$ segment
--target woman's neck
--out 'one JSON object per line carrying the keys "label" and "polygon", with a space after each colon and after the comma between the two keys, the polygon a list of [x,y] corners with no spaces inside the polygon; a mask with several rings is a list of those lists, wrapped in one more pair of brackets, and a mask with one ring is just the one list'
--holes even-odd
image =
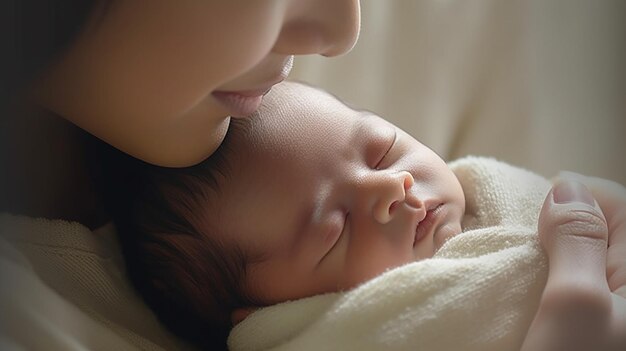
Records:
{"label": "woman's neck", "polygon": [[93,229],[105,223],[106,218],[98,200],[87,166],[87,160],[83,144],[84,132],[66,120],[48,111],[33,105],[23,104],[20,108],[16,109],[8,116],[4,116],[2,128],[2,170],[0,204],[0,211],[31,216],[77,221]]}

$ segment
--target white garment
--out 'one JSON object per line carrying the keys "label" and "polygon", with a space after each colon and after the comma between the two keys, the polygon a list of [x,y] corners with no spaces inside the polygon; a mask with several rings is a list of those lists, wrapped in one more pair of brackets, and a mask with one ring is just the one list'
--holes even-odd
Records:
{"label": "white garment", "polygon": [[80,224],[57,220],[35,219],[4,214],[0,216],[0,281],[0,349],[5,350],[175,350],[190,349],[175,338],[158,323],[157,319],[136,294],[127,280],[112,226],[107,226],[93,232]]}

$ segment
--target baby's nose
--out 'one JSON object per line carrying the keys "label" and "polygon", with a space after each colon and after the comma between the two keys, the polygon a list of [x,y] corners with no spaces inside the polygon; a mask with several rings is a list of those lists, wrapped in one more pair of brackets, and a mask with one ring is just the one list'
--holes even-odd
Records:
{"label": "baby's nose", "polygon": [[400,204],[405,201],[408,189],[412,187],[414,183],[414,178],[409,172],[401,171],[402,172],[386,173],[379,174],[371,179],[371,191],[374,198],[372,210],[373,217],[378,223],[385,224],[389,222],[393,217],[394,209]]}

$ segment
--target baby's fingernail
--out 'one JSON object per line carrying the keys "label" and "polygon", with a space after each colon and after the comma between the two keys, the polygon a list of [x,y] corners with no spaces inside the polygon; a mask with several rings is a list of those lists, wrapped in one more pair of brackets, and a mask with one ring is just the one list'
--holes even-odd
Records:
{"label": "baby's fingernail", "polygon": [[585,203],[591,206],[595,206],[595,201],[592,194],[589,190],[584,184],[574,180],[564,179],[557,182],[554,187],[553,196],[555,202],[561,204],[575,202],[580,202]]}
{"label": "baby's fingernail", "polygon": [[558,177],[563,179],[574,180],[579,180],[584,179],[584,176],[580,174],[575,172],[562,170],[562,171],[559,172]]}

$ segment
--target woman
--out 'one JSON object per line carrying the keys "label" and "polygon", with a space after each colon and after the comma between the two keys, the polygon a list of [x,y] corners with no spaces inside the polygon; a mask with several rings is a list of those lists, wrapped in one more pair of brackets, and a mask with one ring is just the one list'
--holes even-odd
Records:
{"label": "woman", "polygon": [[[288,75],[294,55],[315,54],[334,56],[348,51],[357,39],[359,28],[359,0],[281,0],[179,1],[159,0],[147,2],[124,0],[32,2],[34,1],[6,1],[8,20],[15,33],[9,34],[9,47],[17,49],[9,52],[5,95],[2,101],[3,139],[1,210],[35,217],[58,218],[79,221],[93,230],[108,221],[90,181],[84,156],[80,130],[86,131],[134,157],[159,166],[178,167],[193,165],[210,155],[221,143],[231,119],[248,115],[258,107],[264,93]],[[535,344],[549,347],[570,341],[573,326],[566,317],[573,309],[555,306],[549,299],[551,287],[574,280],[582,284],[567,285],[583,291],[604,278],[601,265],[607,250],[590,250],[585,237],[606,247],[606,238],[597,235],[598,226],[590,226],[588,217],[579,217],[576,211],[562,212],[556,202],[546,201],[540,229],[546,239],[555,238],[561,245],[546,245],[552,266],[546,293],[533,327],[546,330],[546,337]],[[589,190],[575,182],[563,181],[553,190],[574,209],[588,209]],[[594,266],[582,279],[571,274],[571,267],[560,263],[585,258],[584,268]],[[571,233],[571,228],[562,225],[563,212],[584,224],[580,232]],[[611,298],[603,289],[598,295],[601,302]],[[12,340],[10,332],[3,339]]]}

